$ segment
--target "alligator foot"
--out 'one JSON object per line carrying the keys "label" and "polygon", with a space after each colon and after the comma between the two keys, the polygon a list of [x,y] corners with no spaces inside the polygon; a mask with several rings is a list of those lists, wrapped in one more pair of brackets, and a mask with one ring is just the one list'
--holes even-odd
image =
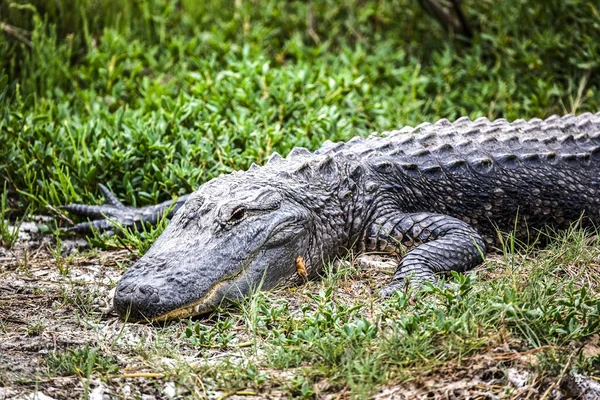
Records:
{"label": "alligator foot", "polygon": [[93,230],[98,230],[113,234],[115,229],[131,228],[135,228],[139,227],[145,223],[156,224],[162,217],[166,211],[169,218],[183,203],[188,196],[182,196],[175,201],[167,201],[156,205],[140,208],[129,207],[120,202],[116,197],[106,186],[99,184],[99,187],[103,194],[106,200],[106,204],[100,205],[70,204],[59,208],[81,217],[88,218],[87,222],[79,223],[71,227],[64,229],[65,232],[82,234],[91,232]]}
{"label": "alligator foot", "polygon": [[384,298],[389,298],[397,292],[404,292],[408,291],[409,287],[406,282],[402,281],[400,282],[394,281],[390,282],[387,286],[380,290],[380,296]]}
{"label": "alligator foot", "polygon": [[393,278],[389,285],[380,292],[383,297],[388,297],[396,291],[403,291],[409,289],[418,289],[426,282],[437,283],[436,274],[452,271],[464,271],[474,267],[482,262],[485,252],[485,244],[480,234],[465,222],[446,215],[430,213],[409,213],[388,215],[376,221],[371,228],[367,236],[367,241],[372,247],[385,246],[392,241],[411,248],[399,263]]}
{"label": "alligator foot", "polygon": [[454,281],[450,281],[450,282],[438,279],[434,276],[433,276],[426,280],[411,279],[409,278],[398,281],[394,280],[378,292],[382,298],[387,298],[392,296],[396,292],[410,292],[413,294],[417,294],[422,288],[428,282],[435,286],[448,290],[455,291],[459,290],[459,285]]}

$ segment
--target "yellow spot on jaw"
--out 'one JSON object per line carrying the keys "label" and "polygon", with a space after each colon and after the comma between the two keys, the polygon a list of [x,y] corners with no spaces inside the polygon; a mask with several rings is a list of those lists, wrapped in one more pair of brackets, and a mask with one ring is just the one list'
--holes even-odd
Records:
{"label": "yellow spot on jaw", "polygon": [[225,281],[218,282],[207,294],[197,301],[193,303],[154,318],[152,318],[152,321],[165,321],[175,319],[179,319],[197,315],[200,311],[203,305],[204,305],[212,300],[216,294],[218,288],[219,288],[224,284],[230,282],[229,280],[223,280]]}
{"label": "yellow spot on jaw", "polygon": [[213,300],[216,295],[218,290],[222,285],[233,282],[246,271],[251,262],[249,260],[238,273],[217,283],[209,290],[207,294],[195,302],[151,319],[153,322],[160,321],[164,321],[189,317],[199,314],[201,310],[206,311],[202,306]]}
{"label": "yellow spot on jaw", "polygon": [[299,255],[295,260],[296,268],[298,275],[304,279],[307,279],[307,275],[308,277],[305,261],[303,257]]}

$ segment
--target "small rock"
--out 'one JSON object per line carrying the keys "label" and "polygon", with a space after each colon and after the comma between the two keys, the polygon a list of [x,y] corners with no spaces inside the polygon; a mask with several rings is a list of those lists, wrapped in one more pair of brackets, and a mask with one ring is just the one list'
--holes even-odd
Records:
{"label": "small rock", "polygon": [[81,250],[89,250],[89,244],[86,239],[80,238],[76,238],[74,239],[64,239],[62,242],[62,254],[66,256],[71,255]]}
{"label": "small rock", "polygon": [[349,267],[351,266],[351,262],[347,260],[343,259],[337,259],[335,260],[334,260],[333,264],[337,270],[338,269],[344,267]]}
{"label": "small rock", "polygon": [[566,380],[564,386],[572,396],[578,399],[589,400],[600,400],[600,382],[580,374],[571,371]]}
{"label": "small rock", "polygon": [[168,398],[170,399],[174,398],[177,394],[176,388],[174,382],[170,381],[170,382],[165,383],[163,390],[164,395]]}
{"label": "small rock", "polygon": [[129,398],[131,395],[131,388],[129,384],[127,384],[122,387],[121,392],[125,398]]}
{"label": "small rock", "polygon": [[167,369],[172,369],[175,367],[176,363],[176,362],[174,359],[166,357],[162,357],[160,361],[161,365]]}
{"label": "small rock", "polygon": [[36,234],[39,233],[39,230],[34,222],[22,222],[19,226],[8,225],[9,232],[14,232],[18,227],[18,233],[17,233],[19,241],[23,242],[27,242],[31,241]]}
{"label": "small rock", "polygon": [[390,257],[386,257],[375,255],[363,255],[358,256],[356,260],[361,269],[372,270],[384,270],[382,271],[390,270],[394,270],[397,266],[397,262]]}
{"label": "small rock", "polygon": [[515,368],[510,368],[507,372],[507,376],[509,381],[513,386],[517,388],[521,388],[525,386],[529,381],[530,377],[530,373],[526,371],[519,370]]}
{"label": "small rock", "polygon": [[56,400],[52,397],[48,396],[41,392],[35,391],[37,392],[34,392],[24,396],[23,399],[26,400]]}
{"label": "small rock", "polygon": [[[37,226],[34,222],[22,222],[19,227],[19,234],[24,233],[26,233],[35,234],[39,232],[39,230]],[[13,229],[12,225],[10,228]]]}
{"label": "small rock", "polygon": [[103,400],[104,396],[104,388],[102,384],[100,384],[94,388],[89,395],[89,399],[92,400]]}
{"label": "small rock", "polygon": [[116,287],[114,287],[104,296],[98,297],[98,309],[105,314],[108,314],[113,308],[113,302],[114,296],[116,292]]}
{"label": "small rock", "polygon": [[39,224],[46,224],[51,222],[54,221],[54,217],[45,215],[33,215],[29,214],[28,216],[27,214],[27,218]]}
{"label": "small rock", "polygon": [[0,399],[4,399],[11,398],[11,396],[16,395],[17,391],[8,387],[0,387]]}

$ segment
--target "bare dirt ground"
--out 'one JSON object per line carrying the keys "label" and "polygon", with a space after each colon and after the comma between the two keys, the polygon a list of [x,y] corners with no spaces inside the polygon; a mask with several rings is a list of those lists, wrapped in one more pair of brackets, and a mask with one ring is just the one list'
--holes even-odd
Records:
{"label": "bare dirt ground", "polygon": [[[123,324],[111,310],[111,291],[122,273],[135,258],[128,250],[90,251],[84,239],[64,240],[61,251],[57,253],[54,237],[39,234],[34,224],[26,223],[21,228],[20,241],[11,249],[0,248],[0,399],[58,399],[81,398],[101,399],[118,398],[202,398],[229,399],[290,398],[290,394],[281,388],[276,380],[286,381],[295,371],[271,371],[270,378],[259,390],[229,391],[205,376],[207,365],[229,357],[233,362],[254,356],[245,347],[253,338],[240,327],[228,348],[202,349],[188,345],[181,339],[188,322],[180,321],[162,327],[140,324]],[[534,352],[522,352],[491,343],[489,352],[466,359],[459,363],[450,363],[401,384],[391,382],[373,396],[378,399],[446,398],[451,399],[539,398],[550,399],[575,398],[589,399],[600,398],[600,385],[594,380],[574,374],[564,375],[559,382],[542,393],[536,388],[536,372],[532,369]],[[48,360],[53,353],[86,346],[97,349],[111,363],[119,367],[115,370],[106,369],[102,377],[92,374],[88,380],[85,373],[66,373]],[[370,267],[361,270],[357,276],[341,285],[339,295],[355,302],[358,294],[370,295],[388,279],[394,263],[383,263],[379,260],[366,260]],[[288,300],[291,311],[298,308],[308,299],[305,294],[318,291],[318,283],[309,283],[304,288],[276,291],[274,295]],[[315,384],[313,398],[350,398],[346,391],[332,391],[327,380]],[[589,342],[590,352],[598,352],[596,337]],[[564,389],[565,384],[572,388],[567,393]]]}

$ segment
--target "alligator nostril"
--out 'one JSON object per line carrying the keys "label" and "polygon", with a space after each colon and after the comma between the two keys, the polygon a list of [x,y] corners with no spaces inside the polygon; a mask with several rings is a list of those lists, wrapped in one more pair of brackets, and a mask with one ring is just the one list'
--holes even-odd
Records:
{"label": "alligator nostril", "polygon": [[157,303],[159,300],[158,289],[150,285],[140,285],[137,289],[138,293],[133,295],[137,297],[137,301],[144,304],[151,303]]}
{"label": "alligator nostril", "polygon": [[133,320],[137,320],[144,319],[152,314],[153,305],[160,302],[159,290],[151,285],[119,284],[117,290],[114,300],[115,309],[123,316],[128,316]]}

